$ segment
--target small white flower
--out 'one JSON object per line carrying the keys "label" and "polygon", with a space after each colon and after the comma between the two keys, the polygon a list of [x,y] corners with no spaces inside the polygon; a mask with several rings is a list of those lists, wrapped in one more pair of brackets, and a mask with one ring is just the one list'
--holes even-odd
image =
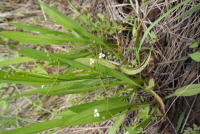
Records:
{"label": "small white flower", "polygon": [[94,61],[91,57],[90,61],[90,65],[91,65],[95,62]]}
{"label": "small white flower", "polygon": [[44,88],[45,85],[42,85],[41,88]]}
{"label": "small white flower", "polygon": [[106,54],[101,53],[99,53],[99,57],[100,59],[106,56],[104,55]]}
{"label": "small white flower", "polygon": [[94,109],[94,117],[99,117],[101,115],[99,114],[97,109]]}
{"label": "small white flower", "polygon": [[99,117],[99,113],[95,113],[94,116],[95,117]]}

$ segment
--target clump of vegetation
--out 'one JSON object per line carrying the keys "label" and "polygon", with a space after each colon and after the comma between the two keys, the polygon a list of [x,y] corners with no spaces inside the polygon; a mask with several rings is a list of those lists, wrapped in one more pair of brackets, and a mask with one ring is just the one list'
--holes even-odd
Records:
{"label": "clump of vegetation", "polygon": [[198,125],[193,124],[193,129],[189,127],[185,130],[184,129],[184,134],[199,134],[200,132],[200,127],[196,126]]}
{"label": "clump of vegetation", "polygon": [[[139,110],[137,117],[139,121],[132,125],[134,127],[125,127],[127,133],[145,133],[144,129],[150,122],[154,120],[157,115],[162,115],[164,121],[166,113],[165,110],[164,100],[176,96],[190,96],[200,93],[199,84],[194,84],[183,87],[177,90],[172,94],[164,98],[160,97],[153,89],[155,85],[155,81],[152,77],[148,82],[142,77],[141,73],[150,61],[152,51],[149,47],[146,56],[143,61],[141,57],[142,44],[149,33],[152,35],[151,29],[162,19],[171,12],[189,1],[187,0],[177,5],[155,21],[146,31],[140,41],[139,32],[135,31],[135,35],[136,48],[135,46],[137,66],[129,66],[121,52],[115,52],[120,49],[120,46],[108,44],[102,39],[89,32],[76,22],[64,14],[42,3],[40,3],[43,10],[58,24],[63,26],[68,31],[66,32],[57,31],[23,23],[7,23],[9,24],[27,31],[28,32],[10,31],[0,33],[1,37],[10,39],[29,44],[34,44],[49,45],[53,44],[76,45],[78,49],[70,52],[60,53],[54,53],[23,47],[18,47],[17,53],[24,55],[17,58],[1,61],[0,66],[3,66],[0,72],[0,79],[2,83],[13,83],[34,86],[38,88],[22,93],[20,92],[11,96],[0,99],[0,103],[3,107],[3,115],[7,107],[7,100],[20,97],[24,97],[36,94],[43,94],[44,98],[41,100],[41,104],[48,95],[55,96],[70,94],[77,94],[90,92],[96,90],[98,90],[106,93],[108,89],[112,89],[121,85],[127,85],[120,90],[118,90],[111,96],[106,96],[96,101],[76,105],[63,110],[61,112],[53,111],[48,113],[56,115],[54,119],[36,123],[27,126],[4,132],[2,134],[27,133],[38,133],[49,129],[56,128],[50,134],[67,127],[97,122],[102,122],[109,119],[117,117],[118,118],[110,131],[111,134],[116,132],[123,122],[127,113],[134,111]],[[33,61],[38,61],[47,63],[50,66],[56,66],[58,72],[50,74],[44,71],[38,72],[33,72],[29,70],[24,71],[11,68],[10,65],[30,62]],[[143,103],[132,103],[135,91],[141,88],[153,96],[154,96],[156,101],[152,101]],[[109,24],[106,20],[104,25],[96,24],[93,28],[101,26],[104,32],[107,31],[115,32],[115,28],[113,31],[106,29]],[[120,62],[116,62],[106,59],[108,50]],[[59,70],[63,66],[67,67],[63,74],[60,74]],[[99,13],[100,20],[105,18]],[[196,54],[191,55],[191,57],[195,60]],[[156,104],[155,108],[151,109],[150,106],[154,105]],[[127,98],[131,98],[129,102],[125,101]],[[29,102],[35,105],[39,105],[32,102]],[[96,29],[92,29],[91,31],[96,31]],[[137,25],[138,21],[134,23]],[[104,33],[99,35],[103,36]],[[4,120],[5,122],[9,120]]]}

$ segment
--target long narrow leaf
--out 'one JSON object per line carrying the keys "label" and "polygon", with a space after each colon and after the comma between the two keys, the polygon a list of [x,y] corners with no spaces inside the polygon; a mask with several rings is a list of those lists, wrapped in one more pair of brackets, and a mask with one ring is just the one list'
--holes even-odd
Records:
{"label": "long narrow leaf", "polygon": [[25,43],[34,44],[41,44],[46,45],[55,44],[59,44],[69,42],[74,42],[89,43],[86,41],[80,40],[76,40],[78,39],[72,36],[67,36],[69,37],[64,36],[48,35],[35,35],[27,33],[21,32],[10,31],[8,32],[4,32],[0,33],[0,36],[14,40]]}
{"label": "long narrow leaf", "polygon": [[[137,106],[144,105],[141,103],[136,103],[132,104],[124,101],[124,98],[126,97],[117,97],[115,98],[107,99],[99,101],[88,103],[73,107],[69,108],[69,110],[79,114],[75,114],[73,117],[69,118],[68,119],[62,127],[62,128],[70,126],[80,125],[89,123],[94,122],[104,121],[113,117],[118,113],[120,112],[124,113],[128,112],[126,110],[131,107],[133,106]],[[97,109],[99,114],[99,117],[94,117],[94,109]]]}
{"label": "long narrow leaf", "polygon": [[73,31],[77,38],[83,40],[84,40],[84,36],[85,37],[89,38],[85,40],[91,40],[90,43],[95,44],[100,44],[104,46],[110,50],[112,52],[120,59],[120,58],[114,50],[107,45],[100,39],[96,36],[92,34],[82,27],[80,25],[70,18],[63,13],[58,11],[59,10],[56,10],[42,3],[41,2],[41,7],[45,10],[47,14],[59,24],[66,28],[68,30],[69,30]]}
{"label": "long narrow leaf", "polygon": [[185,86],[176,90],[175,93],[172,94],[166,97],[167,98],[169,98],[175,96],[190,96],[195,95],[200,93],[200,84],[193,84],[191,85]]}
{"label": "long narrow leaf", "polygon": [[0,71],[0,81],[3,83],[14,83],[28,85],[34,86],[38,86],[50,84],[62,82],[77,80],[90,79],[96,79],[94,78],[98,77],[98,73],[91,73],[78,76],[78,75],[76,76],[75,74],[63,75],[54,75],[40,74],[25,72],[4,72]]}
{"label": "long narrow leaf", "polygon": [[[74,116],[68,119],[62,127],[62,128],[70,126],[85,124],[98,121],[103,121],[113,117],[116,114],[121,111],[123,111],[132,106],[134,104],[127,103],[129,102],[121,101],[117,101],[115,100],[120,98],[113,98],[111,99],[106,99],[103,101],[99,101],[102,103],[98,104],[95,102],[89,104],[91,105],[87,105],[87,107],[85,107],[86,105],[83,104],[83,105],[76,106],[76,109],[78,109],[78,111],[74,111],[74,108],[68,108],[71,110],[75,112],[77,112],[80,114],[77,114]],[[94,109],[98,109],[100,116],[96,118],[94,116]]]}
{"label": "long narrow leaf", "polygon": [[20,58],[15,58],[3,61],[0,62],[0,66],[6,66],[14,64],[18,64],[26,62],[35,61],[35,59],[27,57],[18,57]]}
{"label": "long narrow leaf", "polygon": [[79,88],[75,90],[67,90],[55,92],[51,93],[53,92],[49,92],[48,95],[62,95],[69,94],[82,93],[94,90],[101,89],[103,88],[116,86],[128,84],[124,82],[115,82],[117,83],[113,83],[99,86],[89,87],[83,88]]}
{"label": "long narrow leaf", "polygon": [[139,67],[133,69],[129,69],[123,66],[120,68],[122,72],[124,72],[126,74],[133,75],[141,72],[148,64],[150,59],[151,53],[152,52],[150,52],[144,62],[140,65],[139,66]]}
{"label": "long narrow leaf", "polygon": [[[53,128],[62,126],[62,128],[66,127],[70,125],[71,126],[79,124],[85,124],[90,122],[103,121],[112,117],[118,112],[121,111],[123,111],[131,106],[147,105],[146,104],[148,103],[143,104],[143,103],[130,104],[126,102],[122,101],[127,97],[116,97],[118,98],[114,98],[102,100],[94,102],[92,102],[69,108],[70,111],[71,109],[71,112],[66,113],[63,113],[65,118],[59,119],[55,119],[43,122],[40,122],[35,124],[12,130],[1,133],[4,134],[13,134],[17,133],[24,134],[35,134]],[[93,112],[94,108],[97,108],[99,113],[100,113],[100,117],[97,118],[95,117]]]}
{"label": "long narrow leaf", "polygon": [[[50,76],[48,76],[44,74],[38,75],[31,74],[27,72],[4,72],[0,71],[0,81],[3,83],[15,83],[27,85],[36,86],[44,85],[48,84],[52,84],[54,82],[54,78]],[[58,82],[60,81],[61,82],[59,79]]]}
{"label": "long narrow leaf", "polygon": [[104,66],[100,64],[97,64],[96,67],[98,70],[104,74],[109,75],[121,80],[130,84],[134,86],[139,86],[137,87],[144,88],[140,85],[141,81],[142,80],[135,78],[136,79],[131,79],[126,76],[122,73],[116,70],[112,69],[111,69],[108,67]]}
{"label": "long narrow leaf", "polygon": [[65,63],[74,67],[79,68],[90,71],[94,71],[94,72],[98,71],[93,68],[89,66],[87,66],[81,63],[74,60],[68,59],[63,57],[63,56],[61,57],[58,55],[41,51],[28,48],[26,48],[20,47],[22,48],[27,51],[20,51],[19,49],[19,52],[28,57],[30,56],[32,58],[44,60],[50,61],[49,60],[53,62],[57,61]]}
{"label": "long narrow leaf", "polygon": [[186,16],[193,13],[194,12],[200,9],[200,3],[198,4],[187,11],[183,14],[177,18],[175,19],[177,20]]}
{"label": "long narrow leaf", "polygon": [[[4,100],[16,98],[24,96],[27,96],[35,94],[55,95],[62,95],[69,94],[82,93],[86,92],[103,88],[108,87],[116,86],[120,85],[124,85],[127,84],[119,81],[114,82],[110,84],[105,84],[106,82],[107,81],[103,82],[104,85],[97,86],[99,85],[97,84],[102,84],[102,82],[100,80],[96,80],[90,79],[92,80],[84,80],[86,81],[80,80],[83,82],[81,83],[80,81],[80,84],[76,86],[77,83],[79,83],[79,81],[69,81],[69,82],[65,84],[61,84],[57,85],[44,87],[32,90],[19,94],[11,96],[6,98],[0,99],[0,100]],[[93,83],[92,83],[88,85],[83,85],[89,83],[88,81],[92,82],[93,81],[95,82]],[[81,86],[82,84],[82,88]]]}
{"label": "long narrow leaf", "polygon": [[109,134],[116,134],[117,131],[120,127],[124,120],[126,116],[126,114],[122,114],[124,115],[119,115],[121,116],[117,119],[116,120],[114,124],[111,129],[110,128]]}
{"label": "long narrow leaf", "polygon": [[178,132],[181,127],[182,124],[185,117],[185,116],[187,109],[186,107],[185,109],[181,114],[178,120],[178,122],[176,128],[176,132]]}
{"label": "long narrow leaf", "polygon": [[85,36],[90,38],[100,43],[102,43],[102,41],[93,35],[91,34],[77,23],[69,17],[67,16],[63,13],[48,6],[42,3],[41,2],[41,7],[45,10],[47,14],[59,24],[63,26],[68,30],[70,30],[77,33],[78,35],[79,33],[79,38],[82,38],[82,36]]}
{"label": "long narrow leaf", "polygon": [[69,36],[74,37],[71,35],[63,32],[47,29],[43,28],[39,26],[32,25],[23,23],[7,23],[9,24],[22,29],[35,33],[42,34],[55,34],[60,35],[67,36],[71,37]]}
{"label": "long narrow leaf", "polygon": [[[101,59],[92,58],[93,60],[95,61],[93,62],[103,65],[112,69],[117,69],[118,67],[111,63],[107,60]],[[90,60],[91,58],[83,58],[79,58],[74,60],[77,61],[86,65],[90,65]]]}
{"label": "long narrow leaf", "polygon": [[[67,115],[65,112],[67,118],[55,119],[43,122],[38,123],[20,128],[4,132],[1,134],[34,134],[53,128],[58,127],[65,128],[65,127],[78,125],[85,124],[93,122],[102,121],[104,121],[111,118],[118,113],[122,111],[124,111],[132,106],[143,105],[139,103],[133,104],[123,101],[126,98],[124,97],[116,97],[118,98],[114,98],[97,101],[79,105],[68,109],[76,114],[71,114],[71,112],[70,111]],[[98,111],[100,115],[99,117],[94,117],[94,109],[98,109]]]}
{"label": "long narrow leaf", "polygon": [[57,127],[61,126],[65,121],[66,119],[64,118],[60,118],[62,119],[55,119],[42,122],[41,122],[31,125],[16,129],[7,131],[0,134],[36,134],[43,131]]}

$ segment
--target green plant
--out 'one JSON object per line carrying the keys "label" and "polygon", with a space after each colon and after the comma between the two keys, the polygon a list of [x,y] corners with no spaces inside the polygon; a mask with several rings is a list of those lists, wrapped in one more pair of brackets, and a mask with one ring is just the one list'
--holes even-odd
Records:
{"label": "green plant", "polygon": [[120,25],[119,27],[116,22],[115,22],[111,19],[106,19],[104,15],[99,13],[99,14],[96,15],[100,18],[99,19],[98,21],[97,19],[95,23],[91,23],[94,22],[94,18],[89,14],[83,15],[81,15],[80,19],[84,21],[83,22],[82,26],[84,27],[91,28],[89,29],[92,33],[97,32],[101,35],[98,37],[103,38],[105,38],[105,35],[108,34],[112,35],[113,33],[117,33],[117,29],[118,30],[120,29]]}
{"label": "green plant", "polygon": [[[14,83],[35,86],[42,86],[36,89],[10,96],[10,97],[0,99],[1,102],[9,99],[36,94],[43,94],[45,98],[47,95],[58,96],[68,94],[78,94],[100,89],[100,90],[121,85],[126,85],[128,86],[119,91],[110,98],[106,97],[104,99],[79,105],[73,106],[59,113],[55,113],[56,118],[51,120],[37,123],[27,126],[4,132],[3,134],[10,133],[8,134],[21,133],[19,134],[28,133],[36,133],[57,127],[52,133],[63,128],[72,126],[85,124],[95,122],[100,122],[117,116],[121,119],[117,121],[110,133],[114,133],[124,120],[126,113],[140,109],[143,113],[140,114],[139,118],[143,120],[141,123],[137,124],[135,128],[126,128],[130,132],[134,129],[138,132],[142,132],[145,127],[153,118],[147,114],[156,114],[156,110],[149,112],[149,106],[158,102],[161,106],[163,114],[165,115],[163,99],[158,96],[153,90],[154,84],[154,79],[150,80],[148,85],[143,87],[144,81],[140,74],[142,70],[146,67],[150,59],[151,53],[150,51],[144,61],[140,61],[140,50],[142,49],[141,45],[151,28],[163,18],[166,14],[153,23],[144,35],[140,43],[138,35],[136,38],[137,48],[136,48],[138,60],[140,64],[135,68],[128,68],[125,64],[121,65],[118,63],[102,59],[104,51],[111,51],[116,58],[122,61],[123,57],[118,54],[107,44],[101,39],[87,31],[72,19],[60,12],[42,3],[41,4],[42,9],[57,23],[63,26],[69,32],[62,32],[22,23],[7,23],[27,31],[29,32],[18,32],[12,31],[0,33],[0,36],[24,43],[48,45],[53,44],[68,44],[65,42],[71,42],[78,46],[82,45],[87,46],[81,50],[79,49],[72,52],[60,53],[52,53],[23,47],[19,47],[18,53],[25,56],[0,62],[0,66],[5,66],[39,60],[49,63],[49,66],[53,65],[57,65],[57,71],[55,74],[37,73],[26,71],[16,71],[12,69],[0,71],[0,80],[4,83]],[[124,101],[126,98],[131,97],[138,88],[142,88],[154,96],[158,100],[144,103],[133,103]],[[194,93],[190,93],[189,96],[199,92],[198,85],[195,86],[187,89],[188,90],[182,89],[176,92],[182,92],[187,94],[190,90],[197,89]],[[58,74],[60,66],[66,66],[68,67],[64,74]],[[168,14],[185,3],[190,1],[187,0],[169,11]],[[128,95],[121,97],[119,97],[124,91]],[[135,76],[134,78],[130,78],[123,73]],[[181,95],[181,93],[176,93],[168,97]],[[102,48],[102,52],[98,53],[99,47]],[[89,52],[82,52],[88,49],[92,50]],[[139,31],[135,33],[139,35]],[[130,108],[134,106],[138,108]],[[183,97],[186,94],[182,94]]]}
{"label": "green plant", "polygon": [[[55,54],[27,48],[20,47],[19,53],[25,56],[0,62],[1,66],[6,66],[12,64],[16,64],[38,60],[48,62],[52,65],[63,66],[69,66],[64,75],[56,74],[52,74],[25,72],[17,72],[11,68],[7,71],[1,71],[1,82],[10,83],[15,83],[34,86],[42,86],[42,87],[34,90],[18,94],[1,100],[2,101],[9,99],[38,93],[46,95],[60,95],[78,93],[87,92],[93,90],[109,87],[111,86],[124,85],[128,84],[133,86],[142,87],[140,83],[143,81],[138,78],[131,79],[117,71],[117,66],[105,60],[97,58],[92,58],[93,56],[98,57],[98,53],[95,50],[98,45],[102,45],[114,53],[118,57],[116,53],[100,39],[88,32],[71,19],[59,12],[41,3],[42,8],[58,23],[62,25],[67,29],[71,30],[74,34],[69,34],[57,31],[45,29],[37,26],[29,25],[22,23],[8,23],[10,24],[28,31],[32,33],[37,33],[38,35],[20,32],[6,32],[0,33],[2,37],[16,40],[21,42],[35,44],[41,44],[45,45],[52,44],[58,44],[68,42],[77,42],[78,45],[85,44],[93,44],[97,46],[89,46],[95,49],[91,52],[83,53],[59,53]],[[81,105],[70,108],[71,110],[62,112],[57,115],[63,117],[62,118],[37,124],[37,123],[30,126],[24,127],[14,131],[9,131],[9,133],[15,132],[26,133],[33,133],[43,131],[50,128],[60,126],[60,129],[64,127],[83,124],[93,122],[106,120],[114,116],[119,112],[126,113],[123,109],[128,110],[126,109],[134,105],[142,105],[140,104],[133,104],[121,101],[128,97],[116,97],[113,98],[102,100]],[[100,117],[94,119],[94,107],[100,113]],[[29,129],[29,127],[36,127],[43,124],[45,126],[38,130]],[[84,72],[73,73],[78,69],[83,69],[86,71]],[[143,105],[141,107],[152,104],[156,102],[151,102]],[[137,109],[129,110],[130,112]]]}
{"label": "green plant", "polygon": [[184,129],[184,133],[182,134],[199,134],[200,132],[200,127],[196,126],[198,125],[193,124],[193,129],[189,127],[185,130]]}
{"label": "green plant", "polygon": [[[200,55],[200,52],[195,52],[193,53],[188,55],[191,57],[191,58],[197,62],[200,62],[200,57],[199,59]],[[189,47],[193,49],[194,49],[194,50],[194,52],[196,48],[197,48],[200,43],[200,39],[196,39],[198,40],[196,41],[191,44],[190,45]]]}

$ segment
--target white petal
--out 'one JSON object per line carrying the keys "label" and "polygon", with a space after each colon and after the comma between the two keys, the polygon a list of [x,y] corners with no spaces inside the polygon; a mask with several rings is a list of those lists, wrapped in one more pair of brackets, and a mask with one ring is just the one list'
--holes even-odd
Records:
{"label": "white petal", "polygon": [[96,109],[94,109],[94,112],[97,113],[99,111]]}
{"label": "white petal", "polygon": [[94,62],[94,60],[92,59],[90,59],[90,64],[91,66]]}
{"label": "white petal", "polygon": [[106,56],[104,55],[106,54],[101,53],[99,53],[99,57],[100,59]]}
{"label": "white petal", "polygon": [[102,56],[100,52],[99,54],[99,58],[102,58]]}

